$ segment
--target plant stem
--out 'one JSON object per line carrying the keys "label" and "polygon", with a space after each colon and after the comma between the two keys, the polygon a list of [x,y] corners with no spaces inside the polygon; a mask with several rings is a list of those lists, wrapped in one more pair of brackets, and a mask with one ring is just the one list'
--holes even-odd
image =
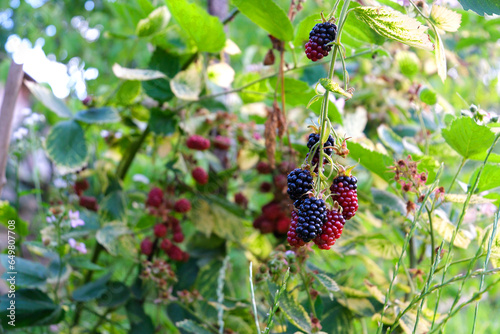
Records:
{"label": "plant stem", "polygon": [[300,270],[300,275],[304,285],[308,299],[310,305],[311,311],[314,317],[317,318],[317,316],[315,308],[314,303],[311,296],[309,287],[309,283],[303,272],[303,267],[301,267]]}
{"label": "plant stem", "polygon": [[253,263],[251,262],[250,261],[249,272],[249,280],[250,284],[251,296],[253,310],[255,323],[257,331],[257,334],[260,334],[260,327],[258,317],[257,308],[256,304],[255,297],[253,282],[253,274],[252,267]]}
{"label": "plant stem", "polygon": [[[493,149],[500,138],[500,134],[497,134],[494,140],[487,153],[483,163],[478,172],[472,185],[469,187],[466,199],[463,206],[462,211],[449,243],[448,251],[444,269],[443,270],[442,278],[441,282],[444,282],[446,273],[447,273],[451,259],[451,251],[456,237],[463,221],[472,196],[476,189],[485,166]],[[434,311],[434,315],[431,327],[432,330],[436,319],[437,309],[439,305],[441,294],[441,289],[438,293],[437,299]],[[465,159],[463,159],[462,165],[465,163]],[[460,170],[462,166],[459,169]]]}
{"label": "plant stem", "polygon": [[455,182],[462,169],[465,164],[467,160],[466,158],[463,158],[456,173],[455,174],[453,179],[446,193],[450,193]]}

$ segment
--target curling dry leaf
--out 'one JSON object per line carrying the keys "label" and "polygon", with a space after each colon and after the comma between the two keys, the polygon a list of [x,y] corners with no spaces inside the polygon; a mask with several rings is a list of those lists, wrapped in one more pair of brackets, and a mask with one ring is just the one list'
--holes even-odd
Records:
{"label": "curling dry leaf", "polygon": [[461,15],[445,7],[437,5],[433,5],[431,11],[430,18],[436,27],[445,31],[452,32],[457,31],[460,26],[461,22]]}
{"label": "curling dry leaf", "polygon": [[274,102],[273,107],[273,113],[276,114],[278,135],[281,139],[282,138],[286,131],[287,127],[286,117],[285,117],[284,113],[279,107],[277,103],[278,102]]}
{"label": "curling dry leaf", "polygon": [[396,40],[408,45],[424,49],[431,51],[434,50],[434,45],[431,41],[429,35],[425,33],[428,28],[415,19],[396,11],[386,7],[380,7],[362,6],[354,9],[355,12],[358,19],[366,23],[374,30],[381,35],[388,38]]}

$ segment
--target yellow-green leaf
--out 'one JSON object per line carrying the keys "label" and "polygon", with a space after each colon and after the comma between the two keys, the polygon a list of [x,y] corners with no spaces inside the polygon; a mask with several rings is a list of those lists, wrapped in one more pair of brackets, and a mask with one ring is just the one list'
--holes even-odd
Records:
{"label": "yellow-green leaf", "polygon": [[[445,201],[451,202],[454,203],[465,203],[467,196],[467,194],[446,194],[445,197]],[[472,204],[481,204],[492,203],[495,201],[493,200],[482,197],[478,195],[472,195],[469,203]]]}
{"label": "yellow-green leaf", "polygon": [[[448,242],[450,242],[456,226],[450,222],[438,216],[433,216],[432,221],[434,230]],[[463,231],[459,230],[455,238],[454,242],[454,246],[465,249],[468,247],[471,241],[464,233]]]}
{"label": "yellow-green leaf", "polygon": [[445,7],[433,4],[431,11],[430,18],[436,27],[445,31],[452,32],[457,31],[460,26],[461,22],[461,15]]}
{"label": "yellow-green leaf", "polygon": [[339,84],[328,78],[321,78],[319,81],[322,86],[327,90],[331,92],[340,94],[348,98],[348,99],[352,98],[352,93],[349,93],[339,86]]}
{"label": "yellow-green leaf", "polygon": [[428,28],[415,19],[387,7],[360,6],[354,9],[354,11],[358,19],[366,23],[379,34],[390,39],[396,40],[408,45],[424,49],[431,51],[434,50],[434,46],[431,41],[429,35],[425,33]]}

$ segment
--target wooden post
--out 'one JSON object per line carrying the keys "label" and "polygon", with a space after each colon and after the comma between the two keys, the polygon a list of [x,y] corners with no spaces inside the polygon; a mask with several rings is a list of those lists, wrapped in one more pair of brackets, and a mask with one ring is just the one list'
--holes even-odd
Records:
{"label": "wooden post", "polygon": [[12,60],[10,67],[4,92],[3,102],[0,111],[0,195],[1,195],[3,187],[6,183],[6,170],[10,140],[12,129],[12,125],[17,98],[21,87],[24,75],[22,64],[17,64]]}

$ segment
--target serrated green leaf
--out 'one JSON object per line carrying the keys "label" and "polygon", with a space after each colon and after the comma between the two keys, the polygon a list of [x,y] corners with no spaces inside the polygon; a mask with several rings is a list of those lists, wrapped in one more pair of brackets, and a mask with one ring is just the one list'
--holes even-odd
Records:
{"label": "serrated green leaf", "polygon": [[461,22],[461,14],[455,12],[443,6],[438,6],[440,5],[433,4],[431,11],[430,18],[433,23],[436,27],[445,31],[452,32],[457,31],[460,26]]}
{"label": "serrated green leaf", "polygon": [[364,239],[364,244],[370,254],[385,259],[391,260],[397,258],[401,254],[402,248],[401,246],[392,242],[385,236],[380,234],[376,234]]}
{"label": "serrated green leaf", "polygon": [[360,164],[372,172],[378,175],[385,180],[388,181],[393,178],[393,173],[387,168],[392,165],[393,161],[390,157],[384,154],[377,152],[371,150],[365,147],[358,143],[348,142],[348,148],[350,151],[349,156],[357,162],[359,159]]}
{"label": "serrated green leaf", "polygon": [[483,16],[487,14],[490,15],[500,15],[500,3],[496,0],[459,0],[460,4],[463,6],[464,10],[471,10],[475,12],[479,15]]}
{"label": "serrated green leaf", "polygon": [[170,20],[171,15],[166,6],[162,6],[157,8],[148,15],[148,17],[139,21],[136,28],[136,35],[140,37],[148,37],[156,34],[165,30]]}
{"label": "serrated green leaf", "polygon": [[116,63],[112,67],[113,72],[115,76],[121,79],[127,80],[131,80],[144,81],[157,79],[162,78],[166,78],[165,74],[159,71],[147,69],[137,69],[125,68]]}
{"label": "serrated green leaf", "polygon": [[76,121],[70,120],[57,123],[50,131],[46,139],[45,148],[50,159],[60,166],[71,168],[77,168],[83,166],[86,161],[87,155],[88,152],[83,129]]}
{"label": "serrated green leaf", "polygon": [[339,285],[331,277],[324,273],[317,273],[319,274],[315,274],[316,279],[325,287],[329,294],[331,300],[333,300],[333,293],[336,292],[340,291]]}
{"label": "serrated green leaf", "polygon": [[385,297],[384,293],[381,292],[379,288],[375,285],[366,280],[364,282],[365,286],[372,296],[376,299],[382,304],[386,303],[385,302]]}
{"label": "serrated green leaf", "polygon": [[401,153],[403,152],[405,148],[402,141],[402,138],[399,136],[391,129],[387,126],[387,125],[383,124],[377,128],[377,132],[379,136],[380,139],[385,146],[390,149],[397,153]]}
{"label": "serrated green leaf", "polygon": [[[432,220],[434,231],[442,237],[448,242],[450,242],[456,226],[450,222],[438,216],[433,216]],[[454,246],[465,249],[468,247],[471,241],[466,235],[463,231],[459,230],[455,238],[454,242]]]}
{"label": "serrated green leaf", "polygon": [[2,254],[0,257],[0,262],[5,270],[4,274],[2,275],[2,279],[7,279],[11,276],[7,272],[16,272],[16,286],[23,287],[32,287],[39,286],[45,283],[48,277],[49,273],[46,267],[39,263],[36,263],[29,260],[18,257],[14,258],[15,264],[9,264],[9,258],[7,254]]}
{"label": "serrated green leaf", "polygon": [[407,214],[406,210],[406,206],[401,198],[393,194],[386,191],[380,190],[372,187],[373,198],[375,203],[389,208],[390,209],[398,212],[405,216]]}
{"label": "serrated green leaf", "polygon": [[151,131],[156,134],[161,135],[170,135],[174,133],[177,128],[179,122],[178,118],[176,114],[172,112],[166,112],[156,108],[151,110],[151,115],[149,121],[149,126]]}
{"label": "serrated green leaf", "polygon": [[233,4],[238,8],[240,12],[249,18],[253,22],[265,30],[270,34],[280,40],[287,41],[291,41],[293,38],[293,28],[291,23],[285,12],[272,0],[254,0],[250,1],[244,0],[232,0]]}
{"label": "serrated green leaf", "polygon": [[399,321],[400,326],[406,334],[425,334],[430,331],[431,325],[425,318],[421,316],[417,325],[417,328],[415,328],[416,320],[416,315],[412,312],[408,312],[403,315]]}
{"label": "serrated green leaf", "polygon": [[77,301],[81,301],[83,302],[92,300],[101,297],[105,293],[107,289],[106,285],[113,274],[109,273],[96,280],[88,283],[84,285],[73,291],[72,298]]}
{"label": "serrated green leaf", "polygon": [[66,105],[63,100],[59,99],[53,94],[51,90],[37,83],[31,81],[25,80],[24,83],[30,91],[43,105],[56,114],[61,117],[66,118],[70,118],[73,116],[71,111]]}
{"label": "serrated green leaf", "polygon": [[131,293],[130,288],[121,282],[109,282],[105,285],[107,289],[105,293],[100,296],[97,300],[98,305],[101,307],[106,307],[115,308],[126,303],[130,297]]}
{"label": "serrated green leaf", "polygon": [[284,312],[286,316],[293,325],[307,333],[311,333],[312,324],[310,319],[307,313],[301,304],[294,300],[292,296],[286,293],[281,296],[279,303],[280,308]]}
{"label": "serrated green leaf", "polygon": [[120,117],[117,110],[111,107],[102,107],[100,108],[92,108],[79,111],[75,116],[75,120],[76,119],[83,122],[92,124],[93,123],[100,123],[98,124],[107,123],[114,123],[120,121]]}
{"label": "serrated green leaf", "polygon": [[172,15],[183,30],[185,32],[190,36],[195,43],[199,51],[204,52],[218,52],[224,47],[226,39],[223,26],[218,18],[210,15],[203,9],[194,3],[190,4],[184,0],[166,0],[167,5]]}
{"label": "serrated green leaf", "polygon": [[131,232],[126,225],[121,223],[111,223],[98,230],[96,234],[96,239],[111,255],[115,255],[119,254],[121,238]]}
{"label": "serrated green leaf", "polygon": [[467,117],[460,117],[453,121],[448,128],[442,130],[442,134],[447,143],[456,151],[465,158],[468,158],[477,154],[483,153],[492,145],[495,135],[487,126],[479,125],[472,119]]}
{"label": "serrated green leaf", "polygon": [[[466,194],[445,194],[444,200],[448,202],[457,203],[465,203],[466,199],[469,196]],[[477,195],[472,195],[470,199],[470,204],[482,204],[491,203],[492,201],[481,196]]]}
{"label": "serrated green leaf", "polygon": [[120,87],[116,95],[116,99],[120,105],[128,105],[133,103],[140,94],[141,90],[141,82],[136,80],[126,80]]}
{"label": "serrated green leaf", "polygon": [[367,24],[380,35],[403,43],[412,46],[432,51],[435,46],[431,43],[430,38],[425,32],[428,28],[415,19],[387,7],[381,7],[361,6],[354,9],[357,18]]}
{"label": "serrated green leaf", "polygon": [[[500,164],[485,164],[481,177],[478,184],[477,191],[481,192],[499,187],[500,187]],[[479,166],[471,176],[470,180],[472,181],[476,178],[480,168]]]}
{"label": "serrated green leaf", "polygon": [[312,28],[317,23],[318,23],[319,16],[316,14],[307,17],[301,20],[295,31],[294,44],[295,47],[299,47],[302,46],[308,41],[310,32]]}

